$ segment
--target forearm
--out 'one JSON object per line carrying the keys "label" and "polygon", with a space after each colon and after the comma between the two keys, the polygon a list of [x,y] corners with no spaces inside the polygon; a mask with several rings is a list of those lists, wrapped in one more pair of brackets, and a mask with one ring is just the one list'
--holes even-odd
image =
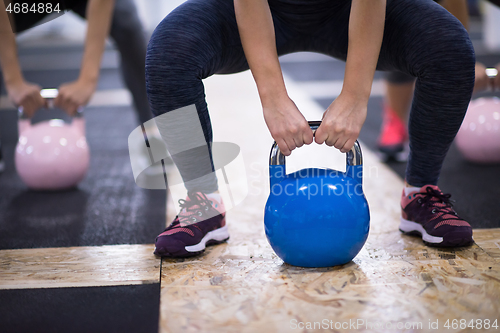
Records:
{"label": "forearm", "polygon": [[23,81],[23,78],[20,67],[17,54],[16,40],[5,9],[4,2],[0,0],[0,62],[5,82],[7,86]]}
{"label": "forearm", "polygon": [[266,100],[276,98],[280,96],[286,96],[286,91],[276,49],[275,34],[271,13],[268,4],[266,0],[234,0],[235,11],[240,37],[247,61],[254,77],[262,102],[265,104]]}
{"label": "forearm", "polygon": [[109,29],[113,12],[114,0],[89,0],[87,7],[87,18],[88,26],[86,35],[85,46],[79,79],[89,81],[96,83],[98,79],[101,59],[104,51],[106,38],[109,33]]}
{"label": "forearm", "polygon": [[353,0],[351,10],[349,24],[349,31],[348,50],[343,88],[342,92],[351,94],[359,98],[367,101],[369,97],[382,42],[385,20],[386,0]]}

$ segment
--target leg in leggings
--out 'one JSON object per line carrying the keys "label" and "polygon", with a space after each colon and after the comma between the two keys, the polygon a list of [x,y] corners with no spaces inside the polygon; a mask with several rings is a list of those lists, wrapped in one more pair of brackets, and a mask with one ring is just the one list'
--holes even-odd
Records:
{"label": "leg in leggings", "polygon": [[[463,119],[472,91],[474,80],[474,52],[467,33],[458,20],[437,4],[424,0],[388,0],[385,32],[377,69],[401,71],[417,78],[409,125],[411,150],[406,177],[408,183],[417,186],[437,183],[443,160]],[[206,142],[211,142],[212,138],[209,115],[205,101],[202,79],[218,72],[231,73],[247,68],[240,42],[231,0],[194,0],[183,4],[173,12],[157,27],[148,49],[146,70],[148,94],[153,113],[158,115],[191,105],[195,105]],[[350,1],[336,1],[334,10],[318,10],[317,28],[307,24],[300,24],[302,19],[299,12],[280,15],[270,0],[275,26],[278,53],[282,54],[295,51],[312,51],[324,53],[345,60],[347,53],[347,37]],[[189,158],[179,156],[173,158],[186,181],[189,172],[196,173]],[[168,133],[159,128],[168,145],[172,146],[186,139]],[[209,163],[209,156],[204,156],[205,163]],[[217,187],[205,186],[207,191]]]}
{"label": "leg in leggings", "polygon": [[248,69],[239,38],[232,1],[222,0],[209,1],[195,0],[184,3],[167,16],[158,26],[152,36],[148,48],[146,60],[146,72],[147,90],[152,112],[156,116],[169,113],[169,117],[156,117],[156,123],[181,174],[188,191],[209,193],[217,191],[217,182],[211,162],[211,153],[207,146],[212,140],[212,132],[202,79],[218,72],[235,72]]}
{"label": "leg in leggings", "polygon": [[[389,66],[394,63],[398,64],[398,69],[406,68],[406,73],[417,77],[414,96],[409,119],[410,154],[406,172],[406,181],[410,184],[418,187],[428,184],[437,184],[443,161],[464,117],[473,90],[475,58],[473,48],[467,32],[456,18],[435,2],[417,1],[404,1],[395,6],[396,1],[389,1],[388,16],[384,38],[381,54],[382,66]],[[392,43],[401,47],[391,57],[389,54]],[[400,20],[401,11],[407,12],[406,19]],[[406,35],[411,28],[412,36]]]}
{"label": "leg in leggings", "polygon": [[[387,5],[384,37],[379,58],[378,70],[395,70],[416,77],[416,86],[409,120],[410,154],[405,178],[409,184],[419,187],[428,184],[437,184],[443,161],[464,117],[471,96],[474,83],[474,68],[475,60],[473,48],[467,32],[459,21],[437,3],[424,0],[388,0]],[[308,42],[302,46],[305,50],[323,53],[345,60],[347,52],[347,36],[349,8],[348,4],[327,15],[332,15],[328,23],[308,38]]]}
{"label": "leg in leggings", "polygon": [[[406,133],[406,122],[413,95],[415,79],[414,77],[404,73],[396,71],[385,72],[386,90],[386,96],[385,101],[386,105],[399,119],[404,125],[405,131]],[[387,110],[383,111],[387,113]]]}
{"label": "leg in leggings", "polygon": [[[115,42],[121,58],[120,66],[125,85],[132,94],[134,106],[140,123],[144,123],[152,118],[145,88],[145,73],[144,69],[146,49],[146,40],[141,22],[138,16],[136,8],[132,0],[116,0],[110,30],[110,36]],[[82,1],[79,5],[74,7],[73,10],[82,17],[85,17],[86,1]]]}

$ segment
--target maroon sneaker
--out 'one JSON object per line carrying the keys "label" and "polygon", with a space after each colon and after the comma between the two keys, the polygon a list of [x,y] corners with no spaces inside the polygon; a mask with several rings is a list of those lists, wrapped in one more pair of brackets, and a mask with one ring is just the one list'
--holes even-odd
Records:
{"label": "maroon sneaker", "polygon": [[402,212],[401,223],[399,229],[404,233],[409,234],[420,235],[426,245],[430,246],[445,247],[457,247],[471,245],[473,242],[471,225],[457,215],[452,206],[450,198],[451,194],[443,194],[441,190],[435,185],[426,185],[421,188],[419,192],[413,192],[406,195],[404,189],[401,201]]}
{"label": "maroon sneaker", "polygon": [[225,220],[225,209],[222,200],[218,194],[212,194],[206,195],[200,192],[189,193],[186,200],[179,200],[181,210],[179,214],[171,224],[156,238],[154,254],[164,257],[174,257],[178,258],[194,256],[203,252],[207,245],[213,245],[221,243],[227,240],[229,236]]}

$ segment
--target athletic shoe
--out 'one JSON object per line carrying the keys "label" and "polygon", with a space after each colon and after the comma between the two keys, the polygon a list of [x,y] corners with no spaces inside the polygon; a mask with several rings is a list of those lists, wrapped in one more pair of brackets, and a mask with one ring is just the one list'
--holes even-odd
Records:
{"label": "athletic shoe", "polygon": [[441,190],[436,186],[432,185],[426,185],[419,190],[405,195],[404,189],[401,201],[402,211],[401,223],[399,228],[402,233],[420,235],[426,245],[441,247],[455,247],[471,245],[473,242],[472,233],[472,229],[469,223],[460,218],[454,210],[450,198],[451,194],[443,194]]}
{"label": "athletic shoe", "polygon": [[408,142],[407,126],[396,114],[392,109],[385,105],[383,118],[384,118],[378,143],[378,148],[382,155],[382,159],[387,161],[392,159],[403,162],[407,160],[409,149]]}
{"label": "athletic shoe", "polygon": [[180,258],[193,256],[202,253],[207,245],[214,245],[226,241],[229,237],[225,219],[225,208],[219,194],[212,194],[206,195],[200,192],[188,193],[186,200],[180,199],[179,202],[181,209],[179,214],[170,225],[156,239],[154,253],[159,256]]}

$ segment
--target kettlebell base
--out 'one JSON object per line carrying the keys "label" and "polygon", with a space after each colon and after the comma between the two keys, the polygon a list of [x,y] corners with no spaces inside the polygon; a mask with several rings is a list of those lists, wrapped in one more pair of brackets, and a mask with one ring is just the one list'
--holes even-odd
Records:
{"label": "kettlebell base", "polygon": [[49,192],[68,191],[73,190],[77,188],[78,186],[78,184],[73,184],[75,185],[60,187],[33,187],[28,185],[28,187],[31,191],[42,192]]}
{"label": "kettlebell base", "polygon": [[347,264],[353,260],[351,259],[347,261],[345,261],[328,263],[320,264],[313,264],[300,263],[295,263],[284,261],[286,264],[297,267],[310,268],[319,268],[332,267],[341,266]]}
{"label": "kettlebell base", "polygon": [[[340,248],[335,246],[330,243],[324,247],[310,248],[312,247],[301,248],[298,246],[293,247],[289,246],[280,247],[268,238],[268,240],[276,254],[286,263],[293,266],[311,268],[331,267],[344,265],[352,261],[360,252],[366,241],[367,237],[363,237],[357,240],[353,239],[346,242],[346,247]],[[306,244],[311,239],[305,239]]]}

